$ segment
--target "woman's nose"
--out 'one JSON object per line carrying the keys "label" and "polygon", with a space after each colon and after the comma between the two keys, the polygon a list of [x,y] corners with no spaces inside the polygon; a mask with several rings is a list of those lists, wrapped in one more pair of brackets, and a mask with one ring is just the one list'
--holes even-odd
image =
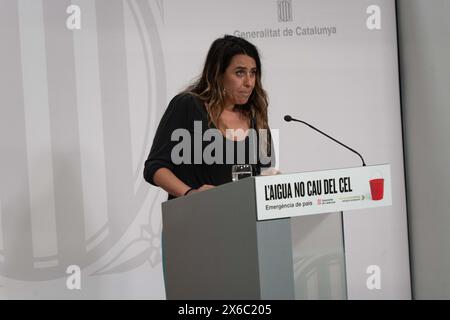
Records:
{"label": "woman's nose", "polygon": [[247,73],[244,78],[244,85],[247,86],[247,87],[252,85],[253,81],[253,79],[251,75]]}

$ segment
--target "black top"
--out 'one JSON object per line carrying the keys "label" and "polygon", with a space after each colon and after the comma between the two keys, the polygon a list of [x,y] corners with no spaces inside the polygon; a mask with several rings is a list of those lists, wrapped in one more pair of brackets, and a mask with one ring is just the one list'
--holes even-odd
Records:
{"label": "black top", "polygon": [[[182,93],[174,97],[169,104],[158,126],[148,158],[145,163],[144,174],[145,180],[154,185],[153,176],[158,169],[164,167],[169,169],[182,181],[187,185],[196,189],[205,184],[220,185],[232,181],[231,172],[233,164],[253,164],[253,175],[258,175],[261,167],[271,167],[274,158],[267,164],[263,165],[256,156],[258,143],[249,135],[242,141],[233,141],[226,138],[221,134],[217,141],[215,137],[206,139],[203,135],[208,128],[216,129],[213,124],[208,125],[209,120],[206,108],[201,100],[192,94]],[[223,147],[223,157],[214,158],[222,160],[212,163],[202,156],[208,154],[216,156],[214,144]],[[171,156],[173,147],[176,147],[174,154],[183,156],[183,163],[175,164]],[[185,135],[181,134],[172,140],[172,132],[177,129],[186,129]],[[238,150],[245,147],[245,159],[237,158]],[[232,150],[234,146],[234,158],[229,154],[227,159],[227,150]],[[253,121],[252,119],[252,128],[256,129]],[[169,199],[176,198],[169,194]],[[198,150],[202,150],[201,156]],[[195,156],[194,150],[198,151]],[[195,126],[194,121],[198,121]],[[204,150],[209,144],[209,148]],[[198,142],[198,146],[194,145]]]}

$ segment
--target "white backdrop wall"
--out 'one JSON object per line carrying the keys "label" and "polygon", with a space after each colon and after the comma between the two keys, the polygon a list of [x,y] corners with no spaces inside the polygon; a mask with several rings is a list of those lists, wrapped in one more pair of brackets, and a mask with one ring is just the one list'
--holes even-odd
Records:
{"label": "white backdrop wall", "polygon": [[450,134],[450,111],[449,107],[450,95],[450,24],[448,17],[450,10],[450,2],[446,0],[437,0],[425,3],[419,0],[407,1],[398,1],[399,16],[400,44],[404,128],[408,199],[408,218],[410,230],[413,293],[414,299],[450,299],[450,279],[448,275],[450,268],[449,248],[450,240],[449,196],[450,190],[450,144],[448,138]]}
{"label": "white backdrop wall", "polygon": [[[143,182],[142,169],[158,122],[170,99],[198,75],[211,42],[225,33],[246,36],[260,49],[263,66],[263,82],[270,99],[270,127],[279,130],[279,168],[284,172],[293,172],[359,166],[358,157],[305,127],[282,122],[283,114],[289,114],[310,122],[361,152],[368,164],[390,163],[392,172],[393,207],[344,213],[348,298],[410,298],[409,265],[406,219],[394,1],[386,0],[306,1],[251,0],[247,1],[60,0],[12,1],[0,0],[0,105],[0,152],[0,298],[165,298],[162,277],[160,243],[161,221],[160,203],[166,199],[166,193]],[[67,290],[67,268],[70,264],[81,267],[81,290]],[[380,289],[368,289],[366,269],[372,265],[380,267]],[[380,29],[371,30],[367,24],[374,16],[366,9],[373,4],[380,9]],[[77,29],[73,11],[65,12],[70,5],[77,5],[81,23]],[[292,220],[294,248],[299,221]],[[279,12],[280,1],[287,11]]]}

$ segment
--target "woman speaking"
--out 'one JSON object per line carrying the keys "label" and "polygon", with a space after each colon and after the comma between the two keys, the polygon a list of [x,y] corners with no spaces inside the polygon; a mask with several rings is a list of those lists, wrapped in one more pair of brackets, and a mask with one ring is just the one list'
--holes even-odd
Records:
{"label": "woman speaking", "polygon": [[[259,175],[261,167],[273,166],[272,142],[268,125],[268,99],[261,83],[262,68],[257,48],[243,38],[226,35],[222,38],[216,39],[212,44],[207,55],[202,74],[197,81],[171,100],[158,126],[149,156],[145,163],[144,174],[145,181],[162,188],[169,194],[169,199],[205,190],[232,181],[232,166],[243,164],[252,165],[252,175]],[[216,130],[219,134],[220,143],[223,147],[217,155],[213,153],[216,162],[206,161],[203,156],[206,147],[208,149],[208,141],[200,141],[200,148],[196,147],[197,141],[190,140],[190,148],[182,150],[182,155],[175,153],[184,159],[191,159],[182,163],[174,159],[174,148],[178,143],[173,136],[174,130],[183,130],[190,133],[190,137],[203,136],[206,130]],[[256,132],[256,152],[252,152],[250,132]],[[230,154],[230,150],[245,150],[244,155],[237,152]],[[265,155],[266,161],[262,161],[261,154]],[[260,132],[267,132],[262,136]]]}

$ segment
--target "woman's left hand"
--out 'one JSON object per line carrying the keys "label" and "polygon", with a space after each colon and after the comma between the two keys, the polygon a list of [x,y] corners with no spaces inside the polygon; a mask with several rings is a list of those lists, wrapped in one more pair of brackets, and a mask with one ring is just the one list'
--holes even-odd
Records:
{"label": "woman's left hand", "polygon": [[281,171],[280,171],[275,168],[271,167],[272,168],[262,169],[260,176],[261,174],[261,176],[265,176],[276,175],[281,174]]}

